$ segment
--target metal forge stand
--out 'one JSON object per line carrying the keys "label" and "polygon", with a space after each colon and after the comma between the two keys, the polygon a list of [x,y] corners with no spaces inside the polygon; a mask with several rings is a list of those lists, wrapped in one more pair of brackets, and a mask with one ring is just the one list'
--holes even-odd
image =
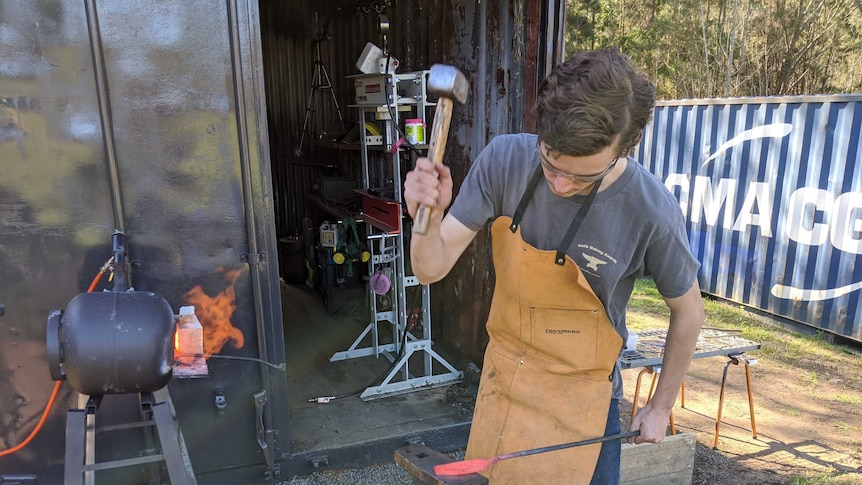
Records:
{"label": "metal forge stand", "polygon": [[[79,396],[88,399],[83,409],[72,409],[67,412],[64,482],[67,485],[89,485],[96,482],[94,475],[96,471],[160,462],[164,461],[172,485],[196,485],[196,481],[181,432],[178,428],[173,407],[166,389],[162,389],[153,393],[140,393],[140,408],[143,419],[139,422],[96,428],[96,413],[100,407],[103,396]],[[99,463],[95,462],[95,443],[96,431],[103,432],[132,429],[140,427],[154,427],[161,446],[161,453],[132,458]]]}
{"label": "metal forge stand", "polygon": [[[350,106],[359,109],[363,176],[363,219],[367,224],[368,250],[373,254],[369,262],[369,275],[384,274],[391,282],[390,288],[373,288],[370,283],[368,292],[371,310],[371,321],[347,350],[335,353],[329,360],[335,361],[383,355],[393,364],[380,384],[368,386],[360,396],[364,401],[452,384],[462,381],[463,374],[432,349],[429,286],[420,284],[417,278],[407,272],[405,257],[404,227],[402,191],[401,157],[399,149],[393,147],[399,138],[398,126],[400,111],[411,112],[424,120],[426,107],[431,105],[425,95],[425,72],[409,74],[381,74],[378,79],[385,87],[384,92],[387,105],[381,106],[370,103]],[[374,158],[389,163],[381,166],[385,181],[392,184],[392,199],[384,198],[374,191],[373,177],[369,168],[369,145],[365,122],[369,117],[384,124],[382,146],[375,146],[379,155]],[[387,323],[391,326],[392,342],[381,344],[378,324]],[[420,372],[410,369],[410,360],[414,357],[414,369],[417,356],[421,356]],[[407,95],[407,89],[418,91],[415,95]],[[407,288],[412,288],[412,294],[408,299]]]}

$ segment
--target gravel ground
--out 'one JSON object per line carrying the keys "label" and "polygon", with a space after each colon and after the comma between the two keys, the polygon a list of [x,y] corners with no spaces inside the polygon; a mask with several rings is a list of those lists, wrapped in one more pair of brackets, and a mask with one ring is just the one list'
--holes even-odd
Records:
{"label": "gravel ground", "polygon": [[[361,469],[337,470],[316,473],[306,476],[293,478],[285,483],[289,485],[414,485],[413,479],[409,474],[393,462],[370,466]],[[455,459],[464,459],[464,450],[454,453]]]}
{"label": "gravel ground", "polygon": [[389,464],[372,466],[360,469],[351,470],[319,472],[303,477],[296,477],[287,482],[288,485],[366,485],[412,485],[413,481],[409,474],[393,463]]}

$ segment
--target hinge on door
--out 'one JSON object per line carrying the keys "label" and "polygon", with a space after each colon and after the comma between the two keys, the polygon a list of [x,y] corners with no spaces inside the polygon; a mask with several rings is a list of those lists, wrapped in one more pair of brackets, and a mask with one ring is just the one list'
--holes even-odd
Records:
{"label": "hinge on door", "polygon": [[256,415],[257,439],[259,445],[263,453],[266,463],[267,470],[265,471],[266,479],[270,479],[275,475],[279,475],[279,467],[274,460],[274,453],[267,440],[267,435],[272,433],[266,427],[264,410],[267,403],[267,395],[266,390],[261,390],[253,395]]}
{"label": "hinge on door", "polygon": [[264,253],[242,253],[240,257],[241,262],[249,264],[251,266],[256,266],[260,264],[266,260],[266,257]]}

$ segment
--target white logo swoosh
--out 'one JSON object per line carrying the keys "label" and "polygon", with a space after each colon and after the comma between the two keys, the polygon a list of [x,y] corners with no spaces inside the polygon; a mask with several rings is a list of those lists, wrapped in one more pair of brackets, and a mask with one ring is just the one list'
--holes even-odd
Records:
{"label": "white logo swoosh", "polygon": [[703,168],[711,161],[729,149],[746,141],[762,138],[780,138],[789,134],[792,129],[792,125],[787,123],[776,123],[756,127],[742,132],[736,136],[721,145],[718,150],[708,157],[703,163]]}
{"label": "white logo swoosh", "polygon": [[862,281],[837,288],[822,290],[797,288],[795,287],[780,285],[774,285],[771,290],[772,295],[778,298],[795,300],[796,301],[821,301],[836,298],[858,290],[862,288]]}

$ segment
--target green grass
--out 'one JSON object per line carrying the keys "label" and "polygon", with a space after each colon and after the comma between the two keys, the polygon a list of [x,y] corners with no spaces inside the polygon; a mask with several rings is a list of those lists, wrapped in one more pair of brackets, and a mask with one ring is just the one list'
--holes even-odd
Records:
{"label": "green grass", "polygon": [[633,293],[628,305],[629,310],[650,315],[654,317],[664,317],[665,323],[669,314],[669,310],[660,294],[657,290],[652,280],[645,279],[641,279],[636,282]]}
{"label": "green grass", "polygon": [[813,391],[819,384],[819,380],[817,372],[812,371],[802,378],[807,385],[809,391]]}
{"label": "green grass", "polygon": [[836,394],[833,399],[838,402],[862,408],[862,399],[855,396],[842,394]]}
{"label": "green grass", "polygon": [[801,411],[795,408],[786,408],[784,413],[788,416],[793,417],[797,417],[801,415]]}
{"label": "green grass", "polygon": [[790,482],[793,485],[826,485],[830,477],[828,474],[823,474],[821,475],[805,476],[801,476],[791,477]]}
{"label": "green grass", "polygon": [[825,472],[813,473],[804,475],[790,476],[789,478],[791,485],[858,485],[858,478],[850,477],[844,477],[840,472],[834,471],[829,471]]}

